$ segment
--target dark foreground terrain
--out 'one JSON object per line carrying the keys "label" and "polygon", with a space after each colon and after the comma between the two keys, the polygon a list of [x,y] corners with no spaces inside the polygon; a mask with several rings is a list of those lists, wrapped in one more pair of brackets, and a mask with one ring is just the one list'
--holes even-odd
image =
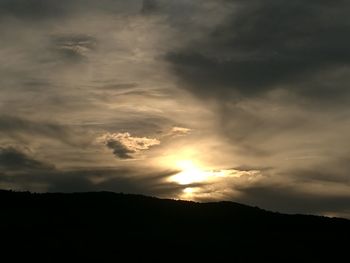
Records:
{"label": "dark foreground terrain", "polygon": [[74,260],[81,261],[92,260],[96,262],[170,262],[174,261],[187,262],[329,262],[348,262],[350,258],[350,220],[311,216],[278,214],[231,202],[207,203],[199,203],[158,199],[144,196],[108,193],[48,194],[35,194],[0,191],[1,216],[0,220],[1,242],[0,257],[11,257],[6,262],[14,262],[21,259],[50,262],[55,261],[64,262]]}

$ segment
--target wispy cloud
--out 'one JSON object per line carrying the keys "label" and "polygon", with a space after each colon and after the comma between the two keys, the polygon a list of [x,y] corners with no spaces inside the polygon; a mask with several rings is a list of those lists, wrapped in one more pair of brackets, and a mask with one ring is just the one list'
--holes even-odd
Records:
{"label": "wispy cloud", "polygon": [[191,129],[182,127],[173,127],[170,132],[169,134],[173,136],[183,136],[189,134],[191,131]]}

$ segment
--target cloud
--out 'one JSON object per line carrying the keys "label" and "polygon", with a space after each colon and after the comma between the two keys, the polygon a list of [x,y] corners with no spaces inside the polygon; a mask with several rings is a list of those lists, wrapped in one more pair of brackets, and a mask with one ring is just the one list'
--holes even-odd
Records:
{"label": "cloud", "polygon": [[191,131],[191,129],[182,127],[178,127],[177,126],[173,127],[169,133],[170,136],[181,136],[188,135]]}
{"label": "cloud", "polygon": [[[171,197],[179,197],[185,187],[163,181],[178,160],[192,160],[204,166],[206,170],[222,170],[226,167],[242,167],[242,171],[259,170],[263,176],[233,176],[211,185],[193,185],[204,197],[215,197],[260,204],[267,208],[288,209],[288,195],[294,206],[290,211],[321,211],[322,205],[331,211],[325,200],[346,199],[349,148],[347,144],[350,131],[349,90],[349,24],[347,19],[350,8],[348,1],[306,1],[268,0],[264,1],[220,0],[146,0],[74,0],[0,0],[0,103],[1,187],[47,191],[109,190],[138,192]],[[302,198],[313,201],[304,210]],[[334,210],[345,211],[345,207],[334,205]],[[133,162],[120,162],[115,159],[133,159]],[[342,196],[334,196],[341,191]]]}
{"label": "cloud", "polygon": [[53,169],[53,166],[40,161],[34,159],[30,157],[24,153],[13,147],[10,146],[6,147],[0,147],[0,170],[4,172],[9,171],[33,170],[49,170]]}
{"label": "cloud", "polygon": [[4,115],[0,117],[0,133],[2,137],[0,141],[7,139],[13,142],[20,141],[23,143],[29,143],[29,141],[34,140],[38,142],[41,140],[49,139],[53,141],[58,141],[68,145],[76,146],[80,145],[80,146],[89,144],[90,140],[89,135],[83,136],[85,137],[80,136],[80,131],[75,127],[57,123],[46,121],[42,121],[27,119],[21,117],[9,116]]}
{"label": "cloud", "polygon": [[1,189],[23,190],[37,192],[77,192],[100,191],[108,191],[128,193],[141,194],[152,196],[166,197],[166,198],[178,196],[183,187],[173,183],[165,182],[164,179],[174,173],[171,171],[161,171],[153,170],[149,173],[140,173],[140,171],[120,169],[117,168],[113,169],[103,169],[57,170],[26,171],[18,172],[14,174],[0,172],[0,185]]}
{"label": "cloud", "polygon": [[108,148],[112,149],[114,154],[121,159],[131,159],[133,158],[132,154],[136,154],[149,149],[152,147],[160,144],[160,141],[158,139],[143,137],[134,137],[130,135],[131,134],[127,133],[107,133],[101,136],[97,140],[100,142],[104,143]]}
{"label": "cloud", "polygon": [[66,59],[73,59],[77,60],[82,59],[87,57],[89,53],[95,49],[97,45],[97,40],[91,36],[85,35],[64,35],[60,36],[53,37],[53,41],[56,51]]}
{"label": "cloud", "polygon": [[76,169],[61,169],[47,162],[36,159],[30,151],[20,150],[14,147],[0,147],[0,189],[27,190],[38,192],[68,192],[91,191],[109,191],[131,193],[166,197],[177,196],[182,189],[182,187],[174,183],[170,183],[166,179],[178,171],[171,170],[160,170],[156,168],[148,167],[145,169],[141,169],[133,167],[102,168]]}
{"label": "cloud", "polygon": [[72,1],[68,0],[57,1],[53,0],[0,0],[0,13],[4,15],[17,17],[17,18],[34,20],[51,19],[56,19],[64,17],[74,16],[78,13],[88,13],[93,10],[96,12],[102,12],[117,13],[134,11],[136,10],[141,10],[142,0],[129,0],[128,2],[117,0],[103,0],[99,1],[91,0],[76,0]]}
{"label": "cloud", "polygon": [[52,123],[42,123],[21,118],[17,117],[7,116],[0,116],[0,132],[6,133],[10,133],[12,134],[18,132],[23,132],[39,134],[43,135],[52,136],[52,137],[57,136],[61,137],[66,136],[66,129],[62,126],[57,125]]}
{"label": "cloud", "polygon": [[[244,187],[255,186],[266,180],[265,175],[259,170],[248,170],[224,169],[219,169],[217,170],[201,170],[194,175],[186,171],[176,174],[170,178],[170,181],[177,181],[184,185],[183,193],[179,196],[184,199],[189,199],[197,201],[227,200],[235,200],[239,194],[239,188]],[[190,182],[192,178],[194,181]]]}
{"label": "cloud", "polygon": [[330,192],[321,194],[320,193],[303,191],[297,188],[283,185],[261,185],[259,186],[253,186],[242,188],[240,193],[241,194],[234,198],[239,202],[263,207],[266,209],[288,213],[300,213],[325,215],[350,217],[350,212],[348,204],[349,204],[350,198],[349,194],[341,193],[343,194],[335,194]]}
{"label": "cloud", "polygon": [[350,4],[345,1],[337,1],[330,7],[326,2],[304,1],[282,1],[278,0],[258,1],[243,1],[231,1],[231,14],[219,25],[201,38],[176,51],[169,52],[167,58],[173,65],[174,71],[184,83],[183,87],[200,97],[219,96],[222,100],[236,98],[240,96],[256,96],[273,89],[286,87],[290,90],[311,97],[318,96],[321,91],[318,85],[310,85],[310,81],[316,82],[319,78],[323,79],[323,88],[332,94],[335,89],[341,89],[342,92],[347,93],[346,85],[335,87],[332,82],[325,83],[330,76],[324,73],[340,70],[350,64],[350,57],[347,51],[347,47],[350,43],[349,33],[350,29],[345,19]]}
{"label": "cloud", "polygon": [[157,9],[157,1],[153,0],[143,0],[142,8],[142,12],[145,14],[147,14],[151,13]]}
{"label": "cloud", "polygon": [[113,150],[113,154],[120,158],[121,159],[130,159],[134,158],[129,154],[135,153],[135,150],[132,150],[123,145],[122,143],[116,140],[108,140],[106,143],[107,147]]}

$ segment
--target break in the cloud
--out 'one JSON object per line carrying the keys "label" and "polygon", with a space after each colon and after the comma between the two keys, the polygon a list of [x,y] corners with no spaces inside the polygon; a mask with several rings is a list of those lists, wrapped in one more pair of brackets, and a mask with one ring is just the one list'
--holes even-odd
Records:
{"label": "break in the cloud", "polygon": [[[268,0],[264,1],[220,0],[216,1],[206,0],[191,1],[183,0],[61,0],[0,0],[0,107],[1,187],[48,191],[108,190],[137,192],[176,198],[183,196],[194,200],[225,199],[234,200],[286,212],[302,212],[332,215],[349,215],[349,193],[348,136],[350,132],[349,87],[349,65],[350,25],[347,18],[350,7],[349,1],[306,1]],[[167,181],[177,172],[185,172],[176,164],[189,160],[199,165],[195,171],[241,171],[227,167],[241,167],[245,176],[218,176],[215,180],[185,185]],[[254,171],[259,171],[259,176],[246,176]]]}
{"label": "break in the cloud", "polygon": [[113,150],[113,154],[117,157],[121,159],[132,159],[133,157],[132,155],[149,149],[153,146],[159,145],[160,141],[154,138],[140,137],[134,137],[130,135],[131,134],[127,133],[108,133],[101,136],[96,140],[105,144],[109,148]]}

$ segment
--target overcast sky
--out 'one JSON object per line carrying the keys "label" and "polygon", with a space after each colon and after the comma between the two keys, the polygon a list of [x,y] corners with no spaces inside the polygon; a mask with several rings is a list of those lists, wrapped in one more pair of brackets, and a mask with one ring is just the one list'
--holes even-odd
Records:
{"label": "overcast sky", "polygon": [[0,0],[0,188],[40,192],[109,191],[146,194],[160,197],[189,199],[199,201],[232,200],[276,211],[350,217],[350,49],[350,2],[345,0],[324,1],[320,0],[191,0]]}

